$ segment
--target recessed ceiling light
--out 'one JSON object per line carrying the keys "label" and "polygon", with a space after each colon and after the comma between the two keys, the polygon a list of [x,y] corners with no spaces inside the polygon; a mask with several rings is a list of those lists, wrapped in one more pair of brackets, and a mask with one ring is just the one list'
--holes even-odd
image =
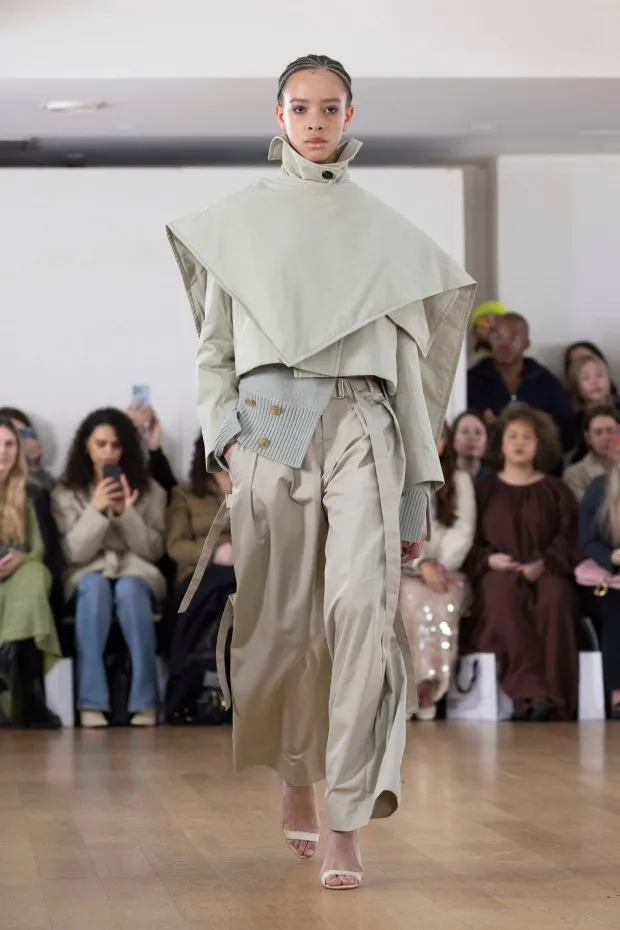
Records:
{"label": "recessed ceiling light", "polygon": [[90,101],[68,100],[52,100],[44,104],[44,109],[54,112],[80,112],[93,111],[105,108],[110,105],[105,101]]}

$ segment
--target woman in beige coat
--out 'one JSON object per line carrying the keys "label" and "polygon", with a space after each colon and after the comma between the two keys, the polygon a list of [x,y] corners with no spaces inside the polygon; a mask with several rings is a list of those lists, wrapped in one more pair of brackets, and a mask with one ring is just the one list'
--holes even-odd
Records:
{"label": "woman in beige coat", "polygon": [[[165,579],[156,566],[164,551],[166,496],[162,488],[149,478],[136,429],[125,414],[115,409],[103,409],[90,414],[78,429],[69,456],[64,476],[53,492],[53,510],[61,536],[66,563],[65,592],[68,600],[75,597],[78,698],[82,727],[102,727],[107,725],[105,713],[109,708],[109,696],[103,660],[104,650],[114,616],[118,619],[131,657],[132,673],[129,707],[134,727],[155,725],[158,701],[155,634],[153,619],[153,605],[163,602],[166,592]],[[120,478],[106,476],[106,466],[119,468]]]}
{"label": "woman in beige coat", "polygon": [[[235,769],[260,764],[276,769],[283,781],[283,831],[294,854],[307,860],[316,852],[319,828],[314,784],[325,777],[327,833],[321,880],[326,889],[358,888],[362,872],[357,831],[373,817],[388,817],[398,807],[405,736],[408,646],[397,610],[401,563],[417,556],[425,533],[429,496],[443,481],[434,442],[441,428],[474,295],[475,282],[416,227],[348,179],[348,166],[361,143],[340,141],[353,116],[351,79],[341,64],[321,55],[294,61],[279,79],[276,113],[283,135],[273,140],[269,158],[283,161],[279,176],[260,181],[193,216],[168,224],[168,235],[180,267],[198,332],[198,407],[210,471],[228,467],[233,482],[230,516],[237,581],[230,664]],[[220,630],[221,645],[227,636],[230,612]]]}

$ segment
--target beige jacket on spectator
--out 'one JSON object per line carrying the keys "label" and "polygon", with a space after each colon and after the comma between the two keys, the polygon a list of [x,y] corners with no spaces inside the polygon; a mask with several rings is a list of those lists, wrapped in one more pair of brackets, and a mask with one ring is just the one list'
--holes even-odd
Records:
{"label": "beige jacket on spectator", "polygon": [[457,469],[453,475],[456,486],[456,520],[450,528],[437,521],[435,514],[435,498],[432,503],[432,538],[425,542],[421,557],[412,564],[415,569],[422,560],[438,562],[450,573],[460,570],[473,544],[476,525],[476,503],[473,482],[468,474]]}
{"label": "beige jacket on spectator", "polygon": [[[193,572],[197,565],[208,533],[217,515],[221,502],[217,496],[213,495],[199,497],[192,493],[191,486],[187,484],[174,487],[166,518],[166,552],[177,565],[177,582],[184,580]],[[218,546],[231,541],[230,531],[224,531],[219,537]]]}
{"label": "beige jacket on spectator", "polygon": [[590,451],[581,461],[567,468],[564,473],[563,477],[564,481],[574,494],[578,502],[581,502],[589,486],[594,479],[606,473],[605,468]]}
{"label": "beige jacket on spectator", "polygon": [[61,536],[66,566],[64,581],[66,598],[72,596],[80,579],[91,572],[100,573],[112,580],[131,576],[143,579],[151,587],[156,602],[162,602],[166,595],[166,581],[154,563],[160,559],[164,551],[166,494],[159,485],[151,481],[148,491],[141,496],[133,507],[120,516],[109,516],[94,509],[90,504],[88,494],[57,485],[52,494],[53,511]]}

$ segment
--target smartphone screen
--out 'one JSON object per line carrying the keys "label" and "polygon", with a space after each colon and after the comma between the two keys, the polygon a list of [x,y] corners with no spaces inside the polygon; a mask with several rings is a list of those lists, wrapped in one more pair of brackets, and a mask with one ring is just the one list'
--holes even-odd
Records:
{"label": "smartphone screen", "polygon": [[132,397],[131,404],[144,407],[151,407],[151,391],[149,385],[133,385],[132,392]]}
{"label": "smartphone screen", "polygon": [[118,465],[108,464],[104,464],[102,471],[104,479],[114,479],[120,484],[120,478],[122,474],[122,468]]}

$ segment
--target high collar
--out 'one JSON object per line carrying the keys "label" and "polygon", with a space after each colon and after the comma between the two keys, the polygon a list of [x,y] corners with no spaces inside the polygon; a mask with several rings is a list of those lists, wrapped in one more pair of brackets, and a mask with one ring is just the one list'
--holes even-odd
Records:
{"label": "high collar", "polygon": [[274,138],[271,143],[268,156],[269,160],[282,160],[281,176],[303,180],[318,182],[322,184],[332,184],[348,178],[348,164],[355,157],[362,145],[360,141],[353,139],[341,143],[337,150],[337,158],[334,163],[326,164],[317,164],[303,157],[291,145],[286,136],[282,135]]}

